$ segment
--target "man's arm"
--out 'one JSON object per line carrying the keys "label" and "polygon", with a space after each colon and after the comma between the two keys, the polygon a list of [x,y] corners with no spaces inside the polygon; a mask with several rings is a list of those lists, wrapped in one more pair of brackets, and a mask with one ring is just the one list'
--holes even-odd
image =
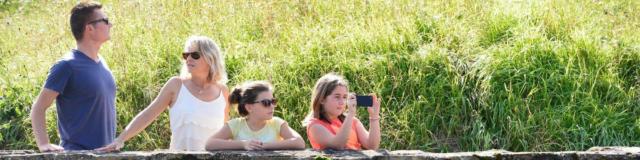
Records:
{"label": "man's arm", "polygon": [[30,115],[32,123],[32,129],[36,138],[36,142],[38,147],[41,152],[56,151],[61,151],[64,149],[59,146],[54,144],[50,144],[48,136],[46,129],[46,111],[51,105],[53,101],[59,94],[58,92],[45,88],[43,88],[34,104],[33,104]]}

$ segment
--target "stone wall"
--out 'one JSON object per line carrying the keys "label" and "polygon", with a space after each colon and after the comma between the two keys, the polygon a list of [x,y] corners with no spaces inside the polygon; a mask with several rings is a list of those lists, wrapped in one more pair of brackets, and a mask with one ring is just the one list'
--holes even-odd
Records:
{"label": "stone wall", "polygon": [[73,151],[57,153],[41,153],[30,150],[0,150],[0,159],[103,159],[107,160],[126,159],[159,159],[163,160],[184,159],[255,159],[259,160],[264,159],[397,159],[401,160],[406,159],[424,159],[483,160],[522,159],[528,160],[539,159],[551,159],[566,160],[585,159],[589,160],[604,159],[640,159],[640,147],[595,147],[585,151],[543,152],[511,152],[503,150],[493,150],[477,152],[443,153],[433,153],[416,150],[401,150],[393,151],[379,150],[375,151],[371,150],[359,151],[335,151],[331,150],[323,151],[304,150],[298,151],[225,151],[203,152],[177,152],[162,150],[147,152],[135,152],[131,151],[114,153],[102,153],[86,151]]}

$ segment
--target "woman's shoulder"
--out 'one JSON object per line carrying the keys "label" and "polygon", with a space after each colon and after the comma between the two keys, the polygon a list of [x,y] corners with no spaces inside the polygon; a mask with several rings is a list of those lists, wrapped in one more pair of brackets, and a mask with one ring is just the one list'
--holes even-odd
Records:
{"label": "woman's shoulder", "polygon": [[171,86],[173,87],[180,86],[183,82],[183,78],[182,78],[178,76],[174,76],[174,77],[169,78],[166,83],[167,86]]}
{"label": "woman's shoulder", "polygon": [[182,83],[182,78],[178,77],[179,76],[175,76],[168,79],[166,83],[165,82],[164,89],[165,89],[172,92],[177,92],[180,88],[183,82]]}
{"label": "woman's shoulder", "polygon": [[228,88],[225,84],[217,83],[216,82],[215,87],[216,87],[220,89],[220,93],[221,92],[226,96],[230,95],[229,94],[229,90]]}
{"label": "woman's shoulder", "polygon": [[228,88],[226,84],[219,83],[215,83],[215,86],[219,88],[224,91],[228,91]]}

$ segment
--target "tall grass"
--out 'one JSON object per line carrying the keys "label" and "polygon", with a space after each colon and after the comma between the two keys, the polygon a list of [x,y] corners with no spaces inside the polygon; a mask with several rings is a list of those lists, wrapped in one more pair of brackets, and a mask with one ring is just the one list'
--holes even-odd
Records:
{"label": "tall grass", "polygon": [[[514,151],[538,151],[583,150],[593,146],[613,145],[632,146],[640,144],[639,92],[640,78],[640,34],[637,30],[640,25],[640,2],[632,0],[610,1],[513,1],[501,0],[485,1],[465,0],[443,1],[324,1],[301,0],[252,2],[242,1],[158,1],[152,2],[104,1],[105,11],[114,25],[111,39],[100,51],[112,69],[118,86],[117,97],[118,132],[156,96],[161,86],[172,76],[177,75],[181,61],[179,56],[186,38],[191,35],[206,35],[216,40],[223,48],[231,87],[245,80],[269,80],[276,85],[276,96],[281,100],[275,114],[288,121],[291,126],[306,137],[306,131],[300,122],[308,112],[312,87],[318,78],[328,72],[340,72],[350,81],[350,89],[358,93],[377,92],[382,98],[382,149],[416,149],[439,152],[484,150],[498,148]],[[31,2],[0,1],[0,142],[0,149],[35,149],[28,113],[52,64],[75,45],[68,26],[68,13],[76,1]],[[127,143],[124,150],[150,150],[168,148],[170,134],[168,114],[165,112],[143,132]],[[52,142],[57,142],[55,104],[47,112],[47,128]],[[367,126],[366,111],[361,110],[359,115]]]}

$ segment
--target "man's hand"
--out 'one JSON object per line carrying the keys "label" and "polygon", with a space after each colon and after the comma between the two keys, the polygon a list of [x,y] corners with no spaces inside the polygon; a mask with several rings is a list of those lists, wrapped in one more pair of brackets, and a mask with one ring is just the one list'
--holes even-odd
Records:
{"label": "man's hand", "polygon": [[61,147],[57,145],[53,144],[42,144],[44,145],[39,145],[38,147],[41,152],[59,152],[64,151],[64,148]]}

